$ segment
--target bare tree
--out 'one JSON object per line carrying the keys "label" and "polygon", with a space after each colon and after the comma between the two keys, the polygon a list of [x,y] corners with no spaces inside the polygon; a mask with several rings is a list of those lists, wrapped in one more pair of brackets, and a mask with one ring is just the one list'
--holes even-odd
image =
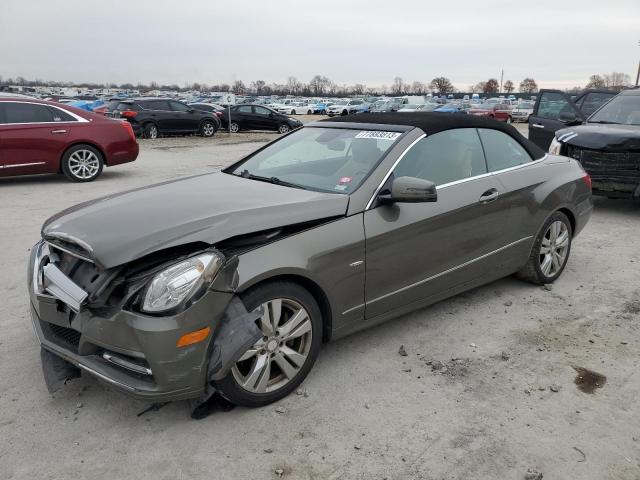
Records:
{"label": "bare tree", "polygon": [[262,95],[266,82],[262,80],[258,80],[251,82],[251,87],[253,91],[254,89],[257,95]]}
{"label": "bare tree", "polygon": [[302,89],[302,82],[298,81],[296,77],[290,76],[287,81],[287,85],[289,93],[295,95],[299,94]]}
{"label": "bare tree", "polygon": [[331,82],[327,77],[319,75],[315,75],[310,82],[310,87],[316,97],[317,96],[324,94],[326,89],[328,88]]}
{"label": "bare tree", "polygon": [[453,92],[454,88],[452,84],[448,78],[441,76],[442,77],[437,77],[432,80],[429,85],[429,88],[441,94],[445,94]]}
{"label": "bare tree", "polygon": [[411,86],[411,90],[413,94],[421,95],[425,93],[426,89],[426,85],[423,83],[418,81],[414,81]]}
{"label": "bare tree", "polygon": [[586,88],[592,89],[603,88],[605,87],[605,79],[601,76],[596,74],[589,76],[589,80],[586,86]]}
{"label": "bare tree", "polygon": [[393,83],[392,89],[392,93],[399,95],[400,94],[404,92],[404,83],[402,78],[400,77],[395,77]]}
{"label": "bare tree", "polygon": [[534,79],[529,77],[524,79],[520,82],[519,89],[520,92],[530,94],[538,92],[538,86]]}
{"label": "bare tree", "polygon": [[503,90],[507,93],[509,94],[513,92],[515,90],[515,86],[511,80],[507,80],[504,84],[503,86]]}
{"label": "bare tree", "polygon": [[236,80],[233,84],[232,88],[231,88],[233,92],[237,93],[242,94],[246,92],[246,87],[244,83],[240,80]]}
{"label": "bare tree", "polygon": [[608,88],[617,89],[621,89],[631,85],[631,80],[629,75],[621,72],[611,72],[613,73],[604,76],[605,82],[605,86]]}
{"label": "bare tree", "polygon": [[497,93],[499,90],[499,84],[497,80],[498,79],[491,78],[486,82],[484,84],[483,89],[483,93]]}

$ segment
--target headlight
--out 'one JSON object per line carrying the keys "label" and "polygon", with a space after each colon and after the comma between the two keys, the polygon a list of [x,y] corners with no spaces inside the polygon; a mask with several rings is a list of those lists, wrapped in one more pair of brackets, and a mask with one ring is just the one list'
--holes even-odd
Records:
{"label": "headlight", "polygon": [[154,276],[147,289],[142,308],[145,312],[160,312],[174,308],[212,282],[223,261],[220,256],[212,253],[203,253],[173,265],[167,268]]}
{"label": "headlight", "polygon": [[554,137],[549,147],[548,153],[556,155],[560,155],[560,154],[562,147],[562,143],[557,140],[558,139]]}

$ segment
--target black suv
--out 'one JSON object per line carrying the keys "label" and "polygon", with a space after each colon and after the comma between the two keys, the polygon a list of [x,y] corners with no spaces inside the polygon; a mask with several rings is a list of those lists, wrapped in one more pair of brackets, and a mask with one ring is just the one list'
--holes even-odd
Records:
{"label": "black suv", "polygon": [[160,134],[181,134],[198,133],[205,137],[212,137],[220,127],[220,120],[214,113],[198,110],[179,101],[160,98],[140,98],[138,99],[129,99],[121,101],[110,116],[118,118],[126,118],[131,124],[136,135],[155,140]]}
{"label": "black suv", "polygon": [[[559,114],[566,121],[565,128],[556,131],[548,148],[551,153],[565,155],[578,160],[592,178],[593,193],[613,198],[622,198],[640,200],[640,89],[623,91],[596,110],[582,124],[582,119],[577,116],[582,112],[572,101],[566,103],[567,109]],[[556,105],[549,105],[543,97],[539,110],[543,112],[559,107]]]}
{"label": "black suv", "polygon": [[260,105],[253,105],[242,104],[230,107],[231,121],[229,127],[229,114],[228,110],[224,110],[222,118],[222,122],[225,128],[229,128],[232,133],[235,133],[242,129],[267,130],[275,130],[282,134],[286,133],[302,126],[302,122]]}

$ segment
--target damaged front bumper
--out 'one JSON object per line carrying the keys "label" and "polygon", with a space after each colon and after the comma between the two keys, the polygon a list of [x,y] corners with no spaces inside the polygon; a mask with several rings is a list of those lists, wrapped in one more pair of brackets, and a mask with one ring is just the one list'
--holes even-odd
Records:
{"label": "damaged front bumper", "polygon": [[[261,331],[254,325],[259,313],[248,313],[232,291],[221,291],[210,288],[184,311],[166,316],[153,316],[120,308],[92,308],[82,305],[82,295],[71,280],[54,267],[48,268],[49,276],[53,272],[54,284],[39,292],[33,276],[38,275],[37,248],[33,248],[29,268],[29,284],[31,317],[36,335],[43,349],[50,353],[42,355],[45,378],[50,389],[58,388],[67,379],[78,375],[76,368],[121,391],[136,398],[153,402],[163,402],[201,397],[210,391],[210,381],[225,375],[240,355],[257,340]],[[177,342],[183,335],[208,327],[211,332],[205,340],[188,346],[178,347]],[[54,359],[63,359],[68,365],[62,364]]]}

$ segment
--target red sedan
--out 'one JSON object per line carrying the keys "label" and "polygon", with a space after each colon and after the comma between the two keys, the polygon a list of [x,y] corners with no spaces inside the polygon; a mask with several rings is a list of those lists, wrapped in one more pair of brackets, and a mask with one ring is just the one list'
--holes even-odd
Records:
{"label": "red sedan", "polygon": [[468,114],[479,116],[488,117],[499,121],[503,121],[508,123],[512,122],[511,110],[509,106],[505,104],[493,103],[486,103],[473,106],[468,112]]}
{"label": "red sedan", "polygon": [[130,124],[125,121],[117,120],[62,104],[33,99],[15,98],[0,98],[0,177],[6,176],[51,173],[63,173],[71,180],[77,182],[87,182],[93,180],[99,176],[104,166],[111,166],[134,161],[138,157],[139,147]]}

